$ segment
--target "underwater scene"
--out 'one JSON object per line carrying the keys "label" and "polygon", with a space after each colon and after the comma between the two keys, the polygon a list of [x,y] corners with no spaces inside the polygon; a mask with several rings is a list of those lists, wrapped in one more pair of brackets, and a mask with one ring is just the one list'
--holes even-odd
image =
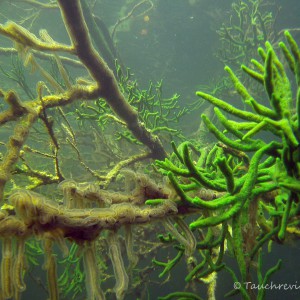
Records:
{"label": "underwater scene", "polygon": [[0,287],[0,299],[60,300],[129,300],[300,299],[300,0],[0,0]]}

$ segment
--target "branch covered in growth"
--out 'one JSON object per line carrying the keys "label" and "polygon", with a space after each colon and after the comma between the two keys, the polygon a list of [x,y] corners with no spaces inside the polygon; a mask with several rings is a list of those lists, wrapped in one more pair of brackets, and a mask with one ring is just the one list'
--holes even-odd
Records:
{"label": "branch covered in growth", "polygon": [[[141,224],[150,222],[153,219],[161,219],[168,215],[172,215],[177,213],[176,205],[172,201],[165,199],[160,205],[154,206],[145,206],[141,207],[130,203],[122,203],[109,206],[111,207],[101,208],[85,209],[67,208],[47,199],[41,195],[37,193],[25,190],[20,190],[13,193],[9,198],[9,202],[14,208],[16,216],[2,216],[1,237],[12,236],[21,236],[25,237],[34,233],[43,236],[44,233],[54,234],[58,233],[61,238],[66,238],[81,243],[85,241],[91,241],[95,240],[103,229],[116,229],[126,224]],[[4,226],[8,222],[9,226]]]}

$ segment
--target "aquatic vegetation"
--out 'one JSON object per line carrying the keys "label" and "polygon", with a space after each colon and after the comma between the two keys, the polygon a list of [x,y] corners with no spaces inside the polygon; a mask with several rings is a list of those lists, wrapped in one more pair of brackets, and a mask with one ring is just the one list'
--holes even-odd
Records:
{"label": "aquatic vegetation", "polygon": [[[191,271],[186,280],[200,279],[209,274],[224,268],[232,275],[234,281],[243,282],[252,281],[252,266],[255,261],[258,265],[257,278],[259,284],[265,284],[271,275],[280,268],[281,260],[262,277],[262,261],[261,257],[263,244],[270,242],[284,243],[286,236],[291,232],[298,232],[299,218],[299,179],[300,174],[299,153],[299,78],[300,50],[289,32],[285,32],[287,44],[281,42],[280,46],[292,72],[295,76],[297,88],[294,93],[286,71],[270,43],[266,42],[266,50],[259,48],[259,53],[263,61],[263,65],[256,60],[252,61],[254,68],[242,67],[245,72],[260,83],[267,93],[269,105],[260,103],[256,100],[229,67],[225,67],[239,95],[252,111],[241,110],[223,100],[202,92],[197,92],[198,96],[213,104],[215,113],[226,132],[217,128],[205,114],[201,116],[209,130],[220,141],[211,149],[197,150],[187,141],[177,147],[173,143],[174,153],[173,158],[156,163],[168,176],[179,198],[177,202],[178,211],[190,209],[200,209],[202,215],[188,225],[193,232],[200,230],[204,236],[204,241],[197,244],[197,249],[217,249],[218,259],[214,262],[211,252],[204,251],[205,259]],[[231,248],[237,260],[239,270],[238,276],[222,261],[222,257],[227,248]],[[231,292],[235,293],[240,292],[243,298],[248,299],[253,297],[253,292],[242,285],[240,289]],[[207,201],[203,195],[203,188],[215,191],[216,195]],[[267,141],[260,136],[261,132],[268,132],[274,136],[273,140]],[[257,296],[260,300],[265,292],[262,288]],[[222,225],[222,238],[217,238],[220,234],[220,225]],[[207,263],[207,271],[200,272]],[[230,116],[237,118],[231,120]]]}
{"label": "aquatic vegetation", "polygon": [[[202,115],[203,123],[218,141],[214,145],[204,146],[189,140],[178,130],[178,120],[191,111],[179,105],[177,94],[166,100],[162,97],[162,81],[141,89],[128,70],[114,60],[118,57],[112,41],[118,22],[111,36],[104,23],[94,17],[86,1],[58,0],[52,8],[60,12],[71,42],[65,44],[55,41],[45,29],[41,30],[38,37],[26,28],[12,21],[0,25],[0,33],[14,42],[20,57],[11,72],[1,70],[9,79],[19,83],[25,94],[21,96],[13,89],[0,91],[5,103],[0,113],[0,124],[6,134],[1,145],[0,176],[0,235],[2,248],[0,299],[19,299],[28,286],[25,276],[33,276],[34,268],[43,265],[46,275],[47,286],[45,298],[57,299],[61,297],[77,299],[85,294],[88,299],[105,299],[112,295],[118,299],[145,299],[150,297],[155,269],[159,270],[158,285],[167,284],[176,268],[181,268],[186,288],[177,292],[174,286],[173,291],[159,299],[202,299],[198,294],[205,285],[208,299],[215,299],[219,272],[228,272],[234,282],[241,282],[240,288],[228,292],[227,296],[236,294],[245,299],[263,299],[267,290],[261,289],[256,292],[242,283],[255,282],[261,285],[268,283],[272,275],[281,268],[282,259],[265,271],[263,256],[267,254],[265,245],[275,243],[285,245],[289,238],[299,238],[300,168],[299,135],[300,93],[299,80],[300,49],[290,33],[285,31],[287,43],[280,42],[281,57],[269,42],[257,50],[263,63],[253,59],[251,67],[242,66],[242,70],[259,84],[268,99],[259,101],[229,66],[224,67],[246,109],[240,109],[228,101],[222,100],[217,86],[213,95],[199,91],[196,95],[212,104],[222,130],[207,114]],[[252,21],[257,21],[254,33],[270,22],[270,15],[259,15],[257,1],[251,1],[256,11],[251,13]],[[25,74],[28,67],[32,68],[44,82],[37,82],[35,94],[28,87]],[[86,77],[71,79],[67,69],[68,64],[79,67]],[[137,14],[140,5],[145,13],[154,7],[152,1],[142,1],[128,14]],[[172,153],[168,155],[166,142],[162,142],[164,132],[173,135]],[[57,67],[55,74],[50,74],[38,57]],[[249,8],[241,1],[236,11],[241,13]],[[296,80],[292,82],[285,67],[286,63]],[[24,1],[41,8],[44,4],[37,1]],[[234,264],[226,260],[227,253],[234,257]],[[74,58],[60,57],[63,51]],[[44,50],[52,54],[43,55]]]}
{"label": "aquatic vegetation", "polygon": [[273,3],[265,3],[260,0],[246,0],[242,1],[233,1],[231,5],[231,9],[228,15],[227,21],[223,23],[221,27],[217,31],[222,45],[217,54],[217,57],[226,64],[233,64],[238,67],[243,63],[247,63],[255,54],[256,49],[264,44],[266,41],[273,42],[278,40],[278,34],[275,29],[276,17],[277,17],[279,8]]}

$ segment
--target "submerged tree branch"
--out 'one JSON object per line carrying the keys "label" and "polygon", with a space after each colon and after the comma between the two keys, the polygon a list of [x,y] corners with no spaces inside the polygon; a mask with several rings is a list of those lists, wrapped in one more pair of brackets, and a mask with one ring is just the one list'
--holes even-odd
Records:
{"label": "submerged tree branch", "polygon": [[81,6],[79,0],[72,1],[66,0],[60,0],[58,1],[67,30],[77,55],[82,62],[87,68],[99,86],[100,96],[104,98],[117,115],[125,122],[129,130],[133,133],[135,137],[149,148],[155,158],[164,158],[166,153],[158,137],[154,135],[146,128],[144,124],[139,121],[137,112],[133,109],[119,90],[117,81],[113,73],[106,64],[93,47],[89,36],[88,29],[83,16]]}

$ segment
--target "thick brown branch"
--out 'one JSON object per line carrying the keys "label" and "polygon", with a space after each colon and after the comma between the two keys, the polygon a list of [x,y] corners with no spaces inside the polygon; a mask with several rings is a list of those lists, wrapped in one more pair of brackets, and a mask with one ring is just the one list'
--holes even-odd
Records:
{"label": "thick brown branch", "polygon": [[152,134],[138,119],[138,114],[129,104],[118,88],[118,85],[113,73],[96,51],[92,45],[86,24],[84,20],[79,0],[58,0],[58,1],[67,30],[73,44],[76,52],[79,58],[87,68],[97,83],[100,89],[100,94],[107,102],[115,112],[126,124],[129,130],[131,130],[135,137],[150,149],[154,157],[162,159],[167,155],[158,137]]}

